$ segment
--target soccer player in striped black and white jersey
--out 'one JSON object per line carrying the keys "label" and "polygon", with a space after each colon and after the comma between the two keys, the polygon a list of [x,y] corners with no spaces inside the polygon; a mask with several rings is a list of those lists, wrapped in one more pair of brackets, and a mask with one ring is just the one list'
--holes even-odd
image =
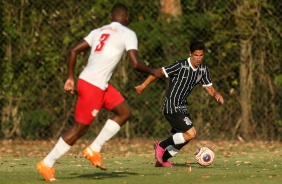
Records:
{"label": "soccer player in striped black and white jersey", "polygon": [[[195,86],[201,83],[209,95],[213,97],[222,104],[224,103],[224,99],[220,93],[216,91],[212,84],[208,67],[202,62],[204,57],[205,47],[204,43],[196,41],[190,44],[190,57],[182,60],[176,61],[168,66],[162,67],[163,75],[168,78],[170,78],[170,82],[168,90],[163,103],[163,113],[171,126],[173,135],[164,140],[155,142],[156,167],[173,167],[172,163],[167,160],[176,155],[180,150],[184,146],[191,140],[195,138],[196,134],[196,130],[190,118],[189,112],[187,108],[188,105],[187,98]],[[148,85],[157,78],[151,75],[140,85],[135,87],[138,94],[141,94]]]}

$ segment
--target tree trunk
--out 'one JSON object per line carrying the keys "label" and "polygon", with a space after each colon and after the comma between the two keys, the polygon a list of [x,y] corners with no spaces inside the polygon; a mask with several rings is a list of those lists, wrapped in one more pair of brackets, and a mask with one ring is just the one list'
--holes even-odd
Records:
{"label": "tree trunk", "polygon": [[252,131],[252,122],[251,99],[252,89],[253,91],[252,82],[252,75],[251,62],[252,64],[251,48],[252,48],[250,40],[245,40],[241,39],[240,42],[240,50],[241,48],[240,55],[240,94],[241,114],[241,126],[239,131],[242,136],[246,139],[250,139]]}
{"label": "tree trunk", "polygon": [[239,130],[239,136],[241,136],[247,140],[248,140],[253,136],[250,136],[254,133],[253,126],[252,103],[251,98],[253,91],[253,65],[254,61],[253,52],[253,44],[254,40],[252,39],[257,33],[255,27],[256,27],[255,20],[257,11],[256,3],[251,2],[247,1],[241,1],[237,3],[237,11],[235,12],[236,30],[239,37],[240,45],[240,65],[239,69],[240,73],[240,95],[239,100],[240,98],[241,112],[241,117],[239,117],[241,123]]}

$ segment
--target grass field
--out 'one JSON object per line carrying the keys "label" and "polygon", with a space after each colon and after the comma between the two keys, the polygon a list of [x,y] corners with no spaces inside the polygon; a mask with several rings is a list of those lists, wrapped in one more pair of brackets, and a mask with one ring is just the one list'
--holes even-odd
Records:
{"label": "grass field", "polygon": [[[104,184],[164,184],[201,183],[217,184],[221,183],[228,184],[263,184],[282,183],[282,142],[251,142],[247,143],[232,141],[233,142],[218,141],[214,142],[195,140],[185,147],[176,157],[171,160],[176,167],[172,168],[158,168],[154,167],[155,163],[153,145],[154,140],[121,140],[115,139],[108,142],[104,147],[102,151],[104,162],[108,168],[107,171],[102,171],[92,166],[89,161],[82,156],[81,151],[91,142],[86,140],[79,141],[75,145],[65,156],[58,160],[55,166],[56,172],[55,177],[60,180],[56,183],[69,184],[91,183]],[[43,177],[37,173],[35,166],[53,147],[56,141],[37,141],[29,142],[4,140],[6,141],[0,141],[0,183],[5,184],[26,183],[24,184],[45,183]],[[207,146],[213,149],[215,153],[215,160],[212,166],[208,167],[199,166],[195,161],[194,154],[197,147]]]}

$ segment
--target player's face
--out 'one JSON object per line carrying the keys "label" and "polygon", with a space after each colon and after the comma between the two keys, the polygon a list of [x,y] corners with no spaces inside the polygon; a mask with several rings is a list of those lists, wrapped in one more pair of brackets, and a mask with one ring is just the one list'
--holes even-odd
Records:
{"label": "player's face", "polygon": [[190,60],[193,67],[196,68],[200,65],[204,57],[204,51],[202,50],[195,50],[194,52],[190,53]]}

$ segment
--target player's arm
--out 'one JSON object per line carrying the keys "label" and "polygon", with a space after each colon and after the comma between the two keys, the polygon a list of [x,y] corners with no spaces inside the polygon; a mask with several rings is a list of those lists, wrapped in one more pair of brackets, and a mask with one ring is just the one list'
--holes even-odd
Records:
{"label": "player's arm", "polygon": [[206,89],[207,93],[211,96],[213,97],[218,101],[223,104],[224,103],[224,99],[220,93],[216,91],[214,87],[212,86],[207,86]]}
{"label": "player's arm", "polygon": [[156,80],[157,77],[156,77],[152,75],[150,75],[142,84],[135,87],[137,94],[140,95],[145,89],[149,84]]}
{"label": "player's arm", "polygon": [[145,63],[141,62],[138,56],[138,51],[133,49],[132,50],[128,50],[128,54],[131,66],[136,70],[140,72],[147,73],[152,75],[158,78],[162,77],[163,76],[162,71],[162,70],[158,68],[158,69],[151,68],[146,65]]}
{"label": "player's arm", "polygon": [[76,61],[77,55],[82,52],[91,47],[89,45],[85,40],[81,40],[73,46],[71,48],[68,57],[67,69],[68,73],[68,78],[65,83],[64,88],[65,91],[70,93],[73,94],[74,92],[74,77],[75,69],[74,69]]}

